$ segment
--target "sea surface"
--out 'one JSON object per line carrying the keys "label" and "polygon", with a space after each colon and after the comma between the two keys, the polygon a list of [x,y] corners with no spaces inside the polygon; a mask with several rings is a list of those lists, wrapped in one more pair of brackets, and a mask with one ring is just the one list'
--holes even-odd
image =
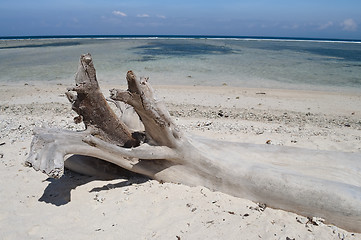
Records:
{"label": "sea surface", "polygon": [[351,92],[361,92],[361,41],[352,41],[309,39],[231,37],[179,36],[71,36],[53,37],[0,38],[0,84],[43,82],[72,84],[80,55],[84,53],[91,53],[97,72],[99,83],[125,84],[125,75],[128,70],[132,70],[139,76],[149,77],[152,85],[193,85],[251,87]]}

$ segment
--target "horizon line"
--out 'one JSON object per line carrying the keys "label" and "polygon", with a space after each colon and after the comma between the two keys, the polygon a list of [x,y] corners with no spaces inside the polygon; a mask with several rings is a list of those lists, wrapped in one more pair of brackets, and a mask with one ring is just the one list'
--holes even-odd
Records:
{"label": "horizon line", "polygon": [[78,35],[68,34],[62,35],[22,35],[18,36],[14,35],[6,36],[0,36],[0,40],[13,40],[20,39],[18,40],[35,39],[60,39],[69,38],[67,39],[76,38],[153,38],[151,37],[158,38],[206,38],[217,39],[215,38],[233,39],[231,38],[239,39],[274,40],[301,40],[310,41],[314,40],[325,41],[338,41],[357,42],[361,42],[361,39],[352,39],[332,38],[294,37],[270,36],[249,36],[227,35],[190,35],[168,34],[153,34],[149,35],[143,34],[103,34],[105,35],[99,34],[82,34]]}

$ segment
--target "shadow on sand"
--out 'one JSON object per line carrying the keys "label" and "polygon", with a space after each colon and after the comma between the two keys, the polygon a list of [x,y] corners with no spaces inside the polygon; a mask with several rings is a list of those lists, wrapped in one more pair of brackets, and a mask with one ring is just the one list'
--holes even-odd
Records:
{"label": "shadow on sand", "polygon": [[[111,166],[113,174],[107,176],[103,175],[97,177],[80,174],[67,169],[65,169],[64,175],[60,179],[56,179],[50,178],[46,179],[49,183],[39,200],[41,202],[49,203],[58,206],[64,205],[71,201],[71,191],[94,180],[100,180],[105,181],[106,185],[92,189],[90,192],[99,192],[105,190],[120,188],[134,184],[138,184],[143,183],[149,180],[149,178],[136,174],[114,165],[115,166]],[[114,180],[118,178],[120,182],[115,184],[111,184],[106,182],[108,180]],[[106,162],[106,168],[103,169],[109,170],[109,163]],[[73,161],[70,158],[66,161]],[[96,166],[99,167],[99,161]]]}

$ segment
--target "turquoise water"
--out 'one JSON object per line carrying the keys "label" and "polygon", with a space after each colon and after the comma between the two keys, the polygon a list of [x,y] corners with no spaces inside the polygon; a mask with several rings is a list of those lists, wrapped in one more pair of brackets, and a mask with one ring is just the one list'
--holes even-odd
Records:
{"label": "turquoise water", "polygon": [[133,70],[138,76],[149,76],[152,84],[170,85],[201,85],[220,86],[225,83],[230,86],[245,87],[280,88],[310,90],[339,91],[354,91],[361,92],[361,42],[285,39],[239,38],[182,38],[124,37],[122,38],[72,38],[6,39],[0,40],[0,83],[23,83],[51,81],[66,84],[72,84],[80,55],[88,52],[92,54],[100,83],[114,83],[125,84],[124,76],[128,70]]}

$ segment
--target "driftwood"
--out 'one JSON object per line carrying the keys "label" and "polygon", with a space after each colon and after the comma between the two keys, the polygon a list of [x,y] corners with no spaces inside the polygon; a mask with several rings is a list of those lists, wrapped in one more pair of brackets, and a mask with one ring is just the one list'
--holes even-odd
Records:
{"label": "driftwood", "polygon": [[[74,119],[85,123],[86,130],[78,132],[43,128],[35,129],[30,153],[26,164],[51,176],[58,179],[63,173],[65,155],[76,154],[100,158],[130,171],[142,174],[159,181],[181,183],[192,186],[200,185],[235,196],[249,199],[268,206],[293,212],[309,217],[320,217],[331,223],[350,231],[361,232],[361,154],[313,150],[279,146],[224,142],[188,135],[179,130],[172,120],[163,103],[157,100],[147,79],[138,79],[131,70],[127,74],[128,90],[124,91],[115,89],[110,90],[110,96],[113,102],[122,109],[123,115],[119,117],[114,114],[99,89],[91,56],[89,54],[81,56],[76,79],[76,87],[68,89],[67,95],[74,109],[80,115]],[[77,94],[71,94],[74,90]]]}

